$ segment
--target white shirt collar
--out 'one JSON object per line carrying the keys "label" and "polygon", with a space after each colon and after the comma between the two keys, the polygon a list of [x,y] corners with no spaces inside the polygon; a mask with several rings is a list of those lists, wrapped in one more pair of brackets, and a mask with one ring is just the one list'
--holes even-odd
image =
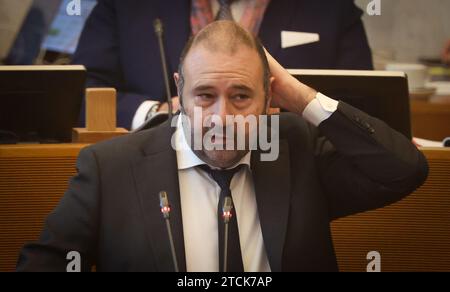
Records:
{"label": "white shirt collar", "polygon": [[[188,144],[183,130],[182,123],[182,119],[178,117],[177,128],[175,134],[175,140],[176,152],[177,158],[178,170],[182,170],[192,168],[201,165],[207,164],[198,157],[192,150]],[[241,164],[250,166],[251,156],[251,151],[249,151],[238,163],[230,168],[233,168]]]}

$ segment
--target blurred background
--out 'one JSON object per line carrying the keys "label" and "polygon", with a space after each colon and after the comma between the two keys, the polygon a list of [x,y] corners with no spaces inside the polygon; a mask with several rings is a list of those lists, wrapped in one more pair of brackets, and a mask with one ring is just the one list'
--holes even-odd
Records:
{"label": "blurred background", "polygon": [[[403,71],[408,75],[410,95],[412,99],[412,113],[423,110],[426,105],[434,104],[435,112],[427,111],[427,117],[412,119],[415,136],[440,141],[450,135],[450,126],[445,126],[448,116],[439,105],[450,104],[450,23],[450,0],[379,0],[381,7],[381,15],[369,15],[368,6],[373,0],[355,0],[355,4],[363,11],[362,17],[372,55],[374,70]],[[0,0],[0,64],[7,65],[64,65],[71,64],[84,25],[96,4],[98,0],[78,0],[81,8],[80,15],[70,15],[66,7],[75,0]],[[152,95],[138,87],[128,90],[126,100],[161,98]],[[181,39],[182,32],[177,31],[167,35],[172,46],[174,39]],[[111,83],[119,90],[119,100],[126,98],[121,93],[127,85]],[[101,80],[113,77],[101,75],[107,69],[103,68],[98,72],[90,72],[95,78],[99,74]],[[131,119],[127,116],[127,122],[119,121],[121,126],[131,127]],[[441,126],[435,127],[428,123],[431,116]],[[136,75],[146,75],[150,72],[160,75],[154,67],[154,72],[149,69]],[[303,64],[304,68],[292,68],[285,65],[288,69],[317,69]],[[355,55],[354,64],[360,64],[354,68],[364,68]],[[84,53],[81,63],[90,69]],[[88,79],[87,86],[99,85],[97,81],[93,83]],[[140,94],[145,92],[145,97],[132,95],[137,92]],[[324,6],[323,16],[330,12]],[[438,129],[440,133],[431,133],[431,129]],[[156,84],[162,81],[153,77]],[[324,39],[322,46],[329,46]],[[137,102],[131,111],[136,110]],[[349,59],[355,53],[351,51]],[[321,68],[328,65],[321,65],[316,68]],[[135,66],[128,61],[130,67]],[[85,50],[89,44],[84,44]],[[149,36],[152,33],[149,27]]]}
{"label": "blurred background", "polygon": [[[362,17],[364,22],[373,54],[375,65],[378,68],[382,67],[385,62],[394,60],[402,62],[413,62],[418,61],[422,58],[432,59],[434,58],[439,59],[444,46],[450,37],[450,1],[446,0],[430,0],[426,1],[416,0],[385,0],[381,2],[382,6],[382,14],[379,16],[370,16],[366,14]],[[356,0],[355,2],[360,8],[365,9],[370,0]]]}
{"label": "blurred background", "polygon": [[[63,63],[68,62],[76,47],[76,43],[85,21],[97,0],[81,0],[82,11],[81,16],[73,17],[66,14],[66,7],[69,0],[0,0],[0,56],[4,64],[18,64]],[[363,19],[372,50],[376,69],[382,69],[385,64],[390,61],[413,62],[439,59],[444,46],[450,37],[450,1],[446,0],[381,0],[381,16],[370,16],[365,12]],[[370,0],[355,0],[356,4],[365,11]]]}

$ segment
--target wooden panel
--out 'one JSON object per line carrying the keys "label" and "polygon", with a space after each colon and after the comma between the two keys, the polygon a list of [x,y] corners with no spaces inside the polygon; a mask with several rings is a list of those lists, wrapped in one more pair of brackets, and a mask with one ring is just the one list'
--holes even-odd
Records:
{"label": "wooden panel", "polygon": [[[333,235],[339,264],[342,271],[366,271],[366,253],[373,250],[381,252],[383,271],[420,271],[424,270],[443,271],[450,271],[450,150],[423,149],[430,162],[430,175],[426,184],[418,191],[400,203],[378,210],[342,219],[332,224]],[[10,271],[14,270],[19,252],[24,243],[37,239],[46,217],[56,205],[66,189],[69,178],[75,174],[75,161],[80,149],[86,145],[63,145],[0,146],[0,271]]]}
{"label": "wooden panel", "polygon": [[0,271],[13,271],[16,265],[18,253],[25,242],[33,241],[37,239],[43,226],[44,220],[57,204],[67,187],[68,179],[74,175],[76,158],[80,150],[84,145],[24,145],[20,146],[0,146]]}
{"label": "wooden panel", "polygon": [[411,100],[411,116],[412,130],[414,137],[440,141],[444,140],[446,137],[450,137],[450,97],[434,97],[427,101],[419,100]]}
{"label": "wooden panel", "polygon": [[90,131],[85,128],[73,128],[72,133],[72,142],[81,143],[87,143],[94,144],[103,141],[111,139],[117,137],[129,134],[129,131],[123,128],[118,128],[114,131],[107,131],[103,132],[99,131]]}
{"label": "wooden panel", "polygon": [[378,251],[381,255],[381,271],[450,271],[450,150],[443,151],[423,150],[429,161],[430,171],[428,180],[420,189],[399,203],[381,209],[352,216],[337,221],[332,224],[334,243],[341,271],[366,271],[367,262],[366,256],[369,251]]}
{"label": "wooden panel", "polygon": [[86,127],[88,131],[110,132],[114,132],[116,128],[117,111],[116,108],[116,90],[113,88],[87,88],[86,91]]}

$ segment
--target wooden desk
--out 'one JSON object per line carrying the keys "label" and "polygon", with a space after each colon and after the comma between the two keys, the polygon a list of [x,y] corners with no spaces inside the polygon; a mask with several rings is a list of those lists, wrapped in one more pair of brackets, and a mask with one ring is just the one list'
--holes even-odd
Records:
{"label": "wooden desk", "polygon": [[[450,271],[450,150],[423,149],[424,153],[428,157],[430,165],[430,175],[425,185],[415,193],[401,202],[382,209],[353,216],[336,221],[332,225],[333,236],[338,260],[342,271],[366,271],[366,254],[370,251],[380,251],[382,271],[402,271],[417,270]],[[69,178],[75,174],[75,163],[78,152],[86,145],[77,144],[73,145],[39,145],[17,146],[0,146],[0,271],[14,271],[19,251],[25,242],[37,240],[46,217],[56,205],[65,191]]]}
{"label": "wooden desk", "polygon": [[440,141],[447,137],[450,137],[450,96],[437,96],[432,98],[429,100],[411,100],[411,109],[412,131],[414,137]]}
{"label": "wooden desk", "polygon": [[76,174],[75,163],[79,152],[85,145],[79,144],[67,144],[63,145],[0,145],[0,271],[14,271],[20,247],[26,242],[33,241],[37,239],[43,226],[44,220],[57,204],[67,188],[69,178]]}
{"label": "wooden desk", "polygon": [[398,203],[373,211],[363,213],[338,220],[332,223],[333,238],[339,264],[342,271],[366,271],[367,262],[366,256],[369,251],[378,251],[381,255],[381,271],[450,271],[450,149],[422,149],[428,160],[430,169],[428,178],[425,184],[413,194]]}

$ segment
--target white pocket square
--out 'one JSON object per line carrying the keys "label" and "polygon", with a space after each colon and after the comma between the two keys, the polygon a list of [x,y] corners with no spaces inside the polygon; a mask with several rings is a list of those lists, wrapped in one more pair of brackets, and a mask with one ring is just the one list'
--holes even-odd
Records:
{"label": "white pocket square", "polygon": [[321,39],[320,38],[319,34],[315,33],[309,33],[290,31],[281,31],[281,44],[283,49],[286,48],[303,45],[311,43],[317,42]]}

